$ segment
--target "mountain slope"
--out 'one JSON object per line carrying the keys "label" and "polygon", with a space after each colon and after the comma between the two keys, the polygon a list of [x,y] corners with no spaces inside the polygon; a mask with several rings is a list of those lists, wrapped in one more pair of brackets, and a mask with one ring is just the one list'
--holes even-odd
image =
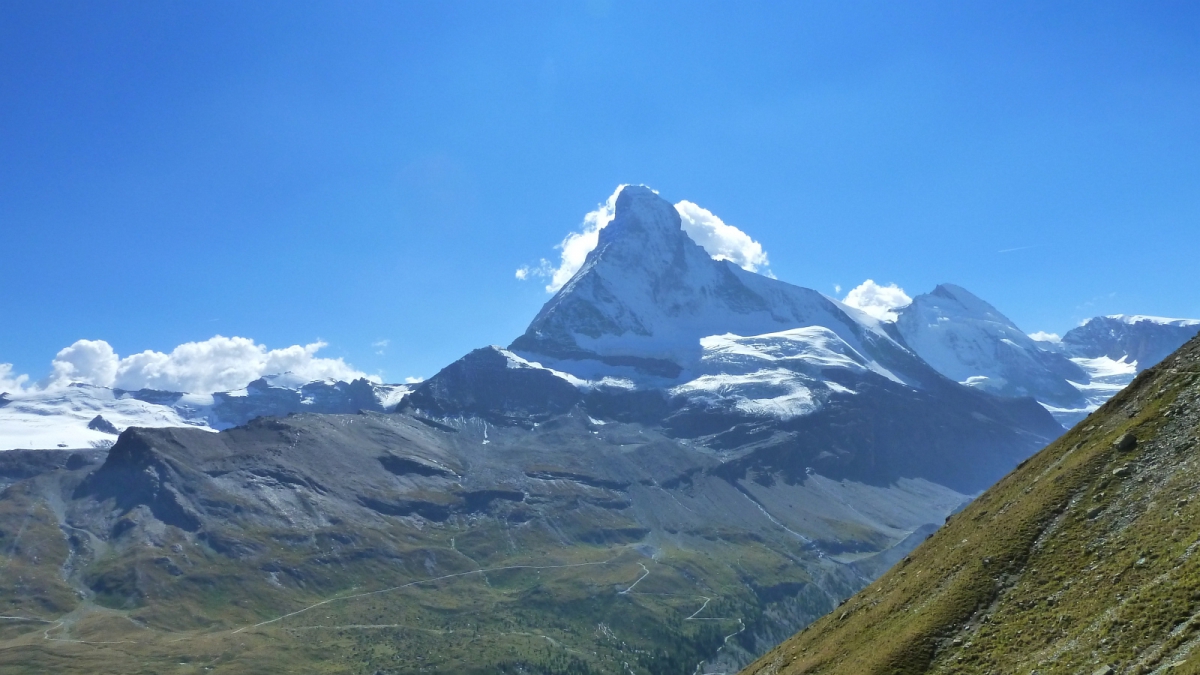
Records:
{"label": "mountain slope", "polygon": [[1191,655],[1200,638],[1200,557],[1195,555],[1200,477],[1200,339],[1193,339],[1174,355],[1147,371],[1090,417],[990,489],[889,572],[821,620],[780,645],[743,672],[755,675],[791,673],[1092,673],[1200,672],[1200,655]]}
{"label": "mountain slope", "polygon": [[[947,380],[904,345],[894,324],[883,322],[813,291],[754,274],[712,258],[684,232],[675,207],[647,188],[630,186],[618,193],[613,220],[603,231],[582,267],[544,307],[496,365],[507,359],[509,384],[499,385],[500,368],[489,369],[475,357],[464,359],[416,389],[404,406],[436,415],[479,415],[480,382],[492,389],[521,390],[514,377],[534,377],[530,367],[541,368],[544,399],[565,407],[578,403],[595,419],[636,420],[721,450],[731,469],[797,477],[806,471],[882,484],[900,477],[923,477],[968,493],[982,488],[1060,430],[1033,400],[1012,400],[967,390]],[[1063,357],[1034,350],[1046,360],[1079,370]],[[553,383],[563,394],[548,391]]]}
{"label": "mountain slope", "polygon": [[562,360],[559,368],[585,377],[584,369],[600,364],[629,367],[628,377],[655,376],[674,379],[702,358],[702,338],[727,334],[745,337],[812,326],[823,326],[881,372],[916,385],[933,375],[926,365],[898,344],[881,322],[813,291],[742,270],[728,261],[714,260],[684,232],[676,208],[646,187],[627,186],[618,195],[613,221],[599,233],[598,243],[581,268],[544,307],[509,349],[521,355]]}
{"label": "mountain slope", "polygon": [[737,667],[831,607],[899,555],[967,496],[924,479],[901,479],[884,486],[807,474],[796,480],[727,475],[717,452],[636,423],[599,422],[575,409],[530,425],[494,424],[480,417],[436,420],[406,414],[292,415],[214,433],[193,429],[128,429],[109,452],[2,452],[0,510],[10,525],[0,529],[0,567],[18,575],[0,577],[0,603],[7,618],[0,636],[0,671],[116,673],[169,670],[183,660],[212,673],[296,672],[577,673],[691,674],[700,662],[717,669]]}
{"label": "mountain slope", "polygon": [[956,381],[1003,396],[1029,396],[1056,407],[1082,407],[1084,397],[1069,382],[1087,383],[1089,378],[1083,369],[1060,354],[1046,351],[995,308],[959,286],[942,283],[930,293],[916,296],[909,306],[897,310],[897,328],[908,346],[939,372]]}
{"label": "mountain slope", "polygon": [[1044,405],[1064,427],[1068,428],[1096,409],[1127,384],[1137,372],[1152,366],[1200,332],[1200,321],[1124,315],[1097,317],[1070,331],[1060,340],[1033,340],[994,307],[958,285],[941,284],[931,292],[917,296],[908,306],[896,310],[896,328],[907,346],[944,376],[960,383],[1006,397],[1031,396]]}
{"label": "mountain slope", "polygon": [[1134,315],[1113,315],[1093,318],[1063,335],[1061,344],[1065,352],[1074,357],[1093,359],[1103,358],[1137,364],[1138,371],[1151,367],[1200,332],[1200,320],[1179,319]]}
{"label": "mountain slope", "polygon": [[[0,594],[17,618],[0,637],[0,668],[7,672],[164,670],[184,661],[229,674],[291,668],[308,672],[683,675],[734,670],[831,608],[906,553],[951,512],[1062,431],[1033,399],[1007,399],[950,382],[903,346],[895,329],[824,296],[713,261],[682,231],[675,208],[646,189],[625,189],[617,200],[615,217],[580,273],[551,300],[513,347],[474,350],[412,390],[394,412],[261,418],[216,434],[196,429],[126,429],[109,452],[77,453],[12,467],[0,496],[0,511],[29,524],[53,547],[37,551],[43,572]],[[0,568],[28,569],[28,542],[18,527],[0,550]],[[249,387],[242,398],[275,400],[275,388]],[[81,642],[88,641],[92,661],[66,658]]]}

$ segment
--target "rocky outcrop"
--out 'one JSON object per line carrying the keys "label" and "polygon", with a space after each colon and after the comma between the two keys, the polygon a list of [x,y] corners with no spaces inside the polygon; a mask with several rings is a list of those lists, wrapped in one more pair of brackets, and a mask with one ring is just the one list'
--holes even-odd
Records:
{"label": "rocky outcrop", "polygon": [[97,415],[88,423],[87,428],[104,433],[115,435],[119,434],[117,427],[107,420],[101,415]]}

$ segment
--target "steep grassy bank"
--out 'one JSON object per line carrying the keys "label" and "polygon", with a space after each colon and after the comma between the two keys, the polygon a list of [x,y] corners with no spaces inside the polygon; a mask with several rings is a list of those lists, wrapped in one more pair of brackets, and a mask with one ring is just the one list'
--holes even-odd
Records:
{"label": "steep grassy bank", "polygon": [[743,672],[755,675],[810,673],[858,675],[902,673],[1093,673],[1200,672],[1200,655],[1192,656],[1200,637],[1200,502],[1200,340],[1194,339],[1158,366],[1141,374],[1126,390],[985,493],[885,575],[829,614],[758,660]]}

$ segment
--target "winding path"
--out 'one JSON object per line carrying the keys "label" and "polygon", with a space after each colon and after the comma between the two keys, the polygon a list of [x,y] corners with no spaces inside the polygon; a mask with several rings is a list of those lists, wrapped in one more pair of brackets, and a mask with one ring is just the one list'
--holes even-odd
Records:
{"label": "winding path", "polygon": [[644,574],[640,577],[631,585],[626,589],[617,594],[623,595],[627,594],[632,591],[635,586],[648,576],[649,576],[650,572],[646,566],[640,562],[638,562],[638,565],[643,568]]}

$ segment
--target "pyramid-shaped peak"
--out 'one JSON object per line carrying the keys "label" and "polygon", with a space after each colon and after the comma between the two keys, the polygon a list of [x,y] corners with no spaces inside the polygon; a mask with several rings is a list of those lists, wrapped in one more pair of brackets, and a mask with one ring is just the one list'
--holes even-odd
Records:
{"label": "pyramid-shaped peak", "polygon": [[[546,364],[555,359],[600,362],[610,366],[633,367],[647,374],[672,378],[702,357],[702,338],[730,333],[747,337],[811,326],[824,326],[835,332],[841,340],[861,352],[870,351],[863,342],[887,343],[882,349],[909,363],[916,361],[880,327],[863,325],[846,314],[839,305],[819,293],[749,272],[726,260],[716,260],[684,230],[681,216],[673,204],[645,186],[624,186],[612,201],[612,220],[599,231],[597,244],[571,279],[548,301],[523,334],[512,343],[509,350]],[[879,352],[881,362],[892,358]]]}
{"label": "pyramid-shaped peak", "polygon": [[673,211],[674,209],[670,202],[663,198],[654,190],[644,185],[626,185],[619,192],[616,203],[616,215],[625,212],[649,213]]}
{"label": "pyramid-shaped peak", "polygon": [[941,283],[929,294],[955,300],[960,302],[981,301],[980,298],[966,289],[958,285],[950,283]]}
{"label": "pyramid-shaped peak", "polygon": [[686,239],[690,241],[682,229],[681,218],[673,205],[648,187],[630,185],[624,187],[618,195],[615,205],[613,221],[599,234],[599,246],[625,239],[634,239],[644,242],[651,239],[680,243]]}
{"label": "pyramid-shaped peak", "polygon": [[[1007,324],[1012,324],[1010,320],[989,303],[962,287],[954,284],[944,283],[938,285],[928,296],[952,301],[969,314],[979,318],[985,318]],[[915,300],[920,300],[922,304],[928,304],[928,300],[919,296]],[[935,307],[941,303],[934,303]]]}

